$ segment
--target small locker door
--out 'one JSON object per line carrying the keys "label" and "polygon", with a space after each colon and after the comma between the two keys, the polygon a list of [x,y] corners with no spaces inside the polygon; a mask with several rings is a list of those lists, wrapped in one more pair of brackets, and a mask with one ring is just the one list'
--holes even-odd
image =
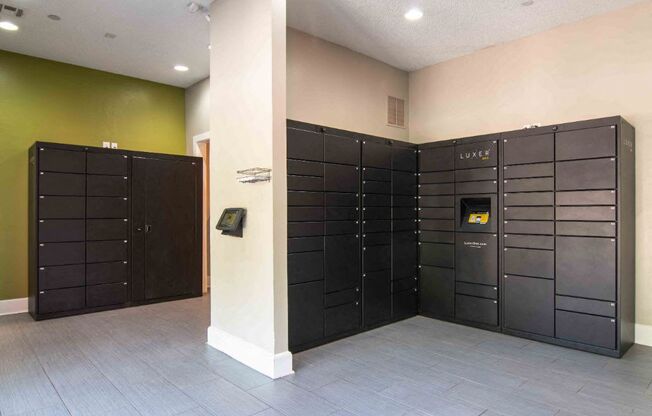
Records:
{"label": "small locker door", "polygon": [[328,293],[354,287],[359,284],[360,272],[360,262],[359,235],[337,235],[335,236],[326,236],[325,241],[324,264],[324,290]]}
{"label": "small locker door", "polygon": [[201,191],[202,187],[200,169],[194,162],[180,160],[150,159],[133,157],[133,253],[134,273],[133,296],[134,300],[149,300],[201,293]]}

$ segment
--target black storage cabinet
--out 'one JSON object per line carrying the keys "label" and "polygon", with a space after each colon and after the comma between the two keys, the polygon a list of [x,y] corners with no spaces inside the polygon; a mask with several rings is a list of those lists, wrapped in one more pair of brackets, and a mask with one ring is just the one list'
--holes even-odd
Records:
{"label": "black storage cabinet", "polygon": [[201,295],[201,224],[202,190],[201,159],[197,158],[38,142],[29,149],[29,312],[37,320]]}

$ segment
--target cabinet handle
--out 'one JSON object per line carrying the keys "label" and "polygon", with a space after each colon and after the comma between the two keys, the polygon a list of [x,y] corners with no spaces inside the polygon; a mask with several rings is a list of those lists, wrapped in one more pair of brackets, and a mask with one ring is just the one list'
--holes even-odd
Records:
{"label": "cabinet handle", "polygon": [[145,233],[150,233],[152,228],[152,226],[147,224],[146,224],[144,229],[145,231]]}

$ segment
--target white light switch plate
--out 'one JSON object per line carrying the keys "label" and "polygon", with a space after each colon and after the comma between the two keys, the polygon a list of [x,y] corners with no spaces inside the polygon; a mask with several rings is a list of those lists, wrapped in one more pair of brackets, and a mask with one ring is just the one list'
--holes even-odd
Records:
{"label": "white light switch plate", "polygon": [[111,142],[111,149],[117,149],[118,147],[118,143],[116,142]]}
{"label": "white light switch plate", "polygon": [[105,148],[110,148],[111,146],[110,142],[106,141],[103,141],[102,143],[102,147]]}

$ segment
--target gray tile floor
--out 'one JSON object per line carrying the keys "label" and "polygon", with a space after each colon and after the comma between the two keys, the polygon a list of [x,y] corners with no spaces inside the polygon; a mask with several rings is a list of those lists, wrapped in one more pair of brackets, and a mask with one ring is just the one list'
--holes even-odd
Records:
{"label": "gray tile floor", "polygon": [[311,416],[454,415],[483,416],[538,415],[577,416],[652,415],[652,348],[636,346],[622,359],[618,360],[428,319],[417,317],[295,355],[295,374],[274,382],[204,344],[209,318],[208,297],[34,323],[27,315],[0,317],[0,416],[28,415],[177,416],[257,415],[262,416]]}

